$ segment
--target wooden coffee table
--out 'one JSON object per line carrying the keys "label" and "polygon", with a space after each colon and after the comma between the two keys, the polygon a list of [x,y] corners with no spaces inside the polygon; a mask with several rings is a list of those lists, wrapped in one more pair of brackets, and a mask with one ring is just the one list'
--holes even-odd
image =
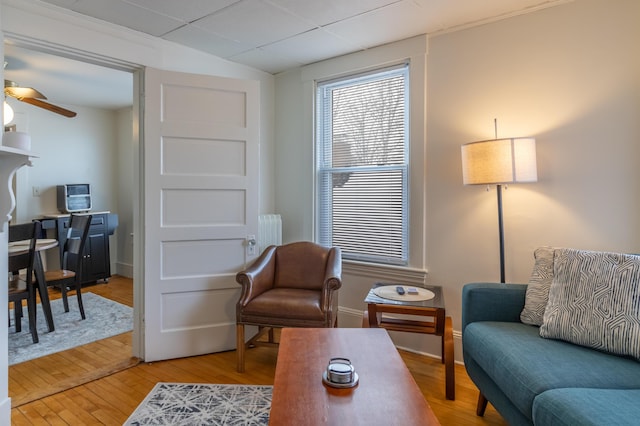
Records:
{"label": "wooden coffee table", "polygon": [[[286,328],[282,331],[275,376],[269,425],[386,425],[440,425],[438,421],[396,349],[385,329],[325,328],[320,329],[298,328]],[[359,382],[356,387],[338,389],[323,384],[322,375],[332,357],[349,358],[359,377]]]}

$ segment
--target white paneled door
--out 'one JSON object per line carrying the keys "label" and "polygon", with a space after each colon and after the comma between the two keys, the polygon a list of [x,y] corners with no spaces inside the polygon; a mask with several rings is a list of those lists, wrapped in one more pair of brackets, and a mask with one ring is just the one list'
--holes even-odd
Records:
{"label": "white paneled door", "polygon": [[240,287],[235,281],[235,274],[256,257],[247,243],[248,236],[257,234],[258,194],[259,116],[259,82],[146,69],[144,77],[144,188],[143,214],[144,218],[144,360],[149,361],[189,356],[227,350],[235,348],[235,307]]}

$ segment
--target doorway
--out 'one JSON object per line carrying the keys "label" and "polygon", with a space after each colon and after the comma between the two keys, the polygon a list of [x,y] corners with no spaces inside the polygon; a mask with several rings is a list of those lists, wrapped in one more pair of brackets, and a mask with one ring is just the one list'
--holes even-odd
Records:
{"label": "doorway", "polygon": [[[93,184],[94,210],[110,211],[119,215],[119,223],[115,238],[111,236],[112,274],[125,276],[130,285],[139,286],[140,282],[132,280],[134,268],[134,198],[138,195],[135,161],[139,144],[135,138],[139,133],[134,92],[139,87],[135,84],[137,65],[113,63],[106,59],[99,61],[94,58],[88,64],[80,54],[71,58],[68,51],[61,55],[53,49],[36,48],[9,40],[5,47],[5,79],[13,79],[26,86],[33,86],[48,97],[48,102],[75,109],[78,115],[73,118],[60,117],[48,111],[24,104],[14,99],[7,100],[14,108],[16,130],[31,133],[33,142],[40,141],[37,145],[32,142],[32,149],[38,156],[32,168],[22,168],[13,180],[16,186],[16,209],[13,214],[17,222],[25,222],[46,214],[57,213],[55,188],[56,184],[86,182]],[[129,344],[129,352],[125,363],[130,361],[135,344]],[[122,91],[128,92],[128,101],[122,101]],[[57,253],[52,253],[50,261],[56,261]],[[138,315],[139,309],[134,311],[134,317]],[[67,83],[72,85],[62,90]]]}

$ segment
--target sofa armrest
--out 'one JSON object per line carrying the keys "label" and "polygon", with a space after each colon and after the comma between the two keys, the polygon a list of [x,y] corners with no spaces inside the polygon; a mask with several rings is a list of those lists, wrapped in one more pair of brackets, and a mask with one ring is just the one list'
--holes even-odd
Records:
{"label": "sofa armrest", "polygon": [[463,286],[462,299],[462,328],[463,332],[467,325],[473,322],[484,321],[520,322],[520,314],[524,306],[527,284],[476,283],[470,283]]}

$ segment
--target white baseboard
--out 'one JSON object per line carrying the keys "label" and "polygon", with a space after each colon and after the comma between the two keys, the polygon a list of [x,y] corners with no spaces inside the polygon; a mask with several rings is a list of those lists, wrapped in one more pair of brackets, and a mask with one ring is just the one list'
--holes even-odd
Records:
{"label": "white baseboard", "polygon": [[133,280],[133,266],[134,265],[121,262],[116,262],[116,266],[115,270],[117,275],[120,275],[128,278],[132,278]]}

